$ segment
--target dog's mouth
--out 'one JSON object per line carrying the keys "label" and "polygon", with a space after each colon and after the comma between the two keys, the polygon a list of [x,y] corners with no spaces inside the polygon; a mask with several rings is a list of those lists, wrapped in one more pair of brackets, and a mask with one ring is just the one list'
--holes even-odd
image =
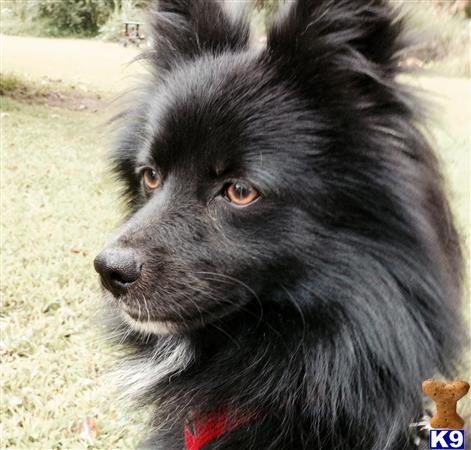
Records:
{"label": "dog's mouth", "polygon": [[130,313],[123,307],[120,312],[123,319],[133,330],[146,335],[162,335],[177,334],[181,328],[181,326],[178,322],[166,320],[159,320],[148,318],[143,318]]}
{"label": "dog's mouth", "polygon": [[120,315],[124,322],[133,329],[133,330],[146,335],[154,334],[155,335],[160,335],[177,334],[184,326],[182,322],[168,317],[156,317],[151,315],[147,308],[143,306],[129,306],[123,297],[116,297],[104,288],[103,292],[105,299],[108,303],[111,303],[113,307],[118,309]]}

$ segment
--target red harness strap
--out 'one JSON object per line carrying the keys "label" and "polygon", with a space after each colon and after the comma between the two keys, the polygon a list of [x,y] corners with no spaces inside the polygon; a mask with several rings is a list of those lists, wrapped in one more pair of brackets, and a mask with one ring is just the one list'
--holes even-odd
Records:
{"label": "red harness strap", "polygon": [[193,420],[189,423],[185,424],[184,431],[185,446],[186,450],[201,450],[206,444],[215,440],[224,434],[228,433],[252,420],[253,415],[247,415],[235,418],[229,416],[228,412],[225,409],[217,413],[212,414],[203,418]]}

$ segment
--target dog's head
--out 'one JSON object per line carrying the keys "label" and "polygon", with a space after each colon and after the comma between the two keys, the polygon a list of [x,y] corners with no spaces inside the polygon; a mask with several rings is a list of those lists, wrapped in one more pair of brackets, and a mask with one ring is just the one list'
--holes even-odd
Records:
{"label": "dog's head", "polygon": [[201,327],[250,304],[273,299],[318,271],[320,277],[326,264],[346,264],[347,247],[342,247],[342,231],[362,228],[363,223],[381,222],[381,207],[389,208],[389,200],[373,137],[384,129],[395,109],[404,108],[387,86],[396,72],[397,32],[401,24],[391,22],[388,8],[380,1],[300,0],[282,12],[269,31],[265,48],[249,48],[248,24],[243,14],[225,11],[221,2],[202,0],[161,1],[153,15],[153,50],[147,54],[155,73],[125,118],[127,124],[114,157],[119,176],[126,184],[131,213],[114,240],[94,261],[105,288],[111,293],[126,320],[138,330],[153,333],[179,332]]}

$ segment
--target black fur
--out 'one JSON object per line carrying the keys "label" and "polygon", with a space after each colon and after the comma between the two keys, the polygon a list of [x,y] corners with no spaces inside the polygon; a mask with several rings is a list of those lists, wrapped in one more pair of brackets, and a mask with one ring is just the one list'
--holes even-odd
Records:
{"label": "black fur", "polygon": [[[190,356],[185,365],[147,388],[139,400],[156,405],[153,424],[158,430],[145,445],[168,450],[183,447],[183,424],[190,414],[200,416],[224,406],[237,417],[254,412],[258,418],[207,447],[221,449],[412,449],[409,424],[423,415],[420,382],[435,375],[452,376],[462,348],[463,331],[460,316],[462,257],[436,159],[418,124],[421,109],[406,88],[397,82],[403,25],[384,0],[299,0],[284,9],[269,32],[266,49],[250,50],[246,18],[228,16],[220,2],[203,0],[160,1],[152,16],[154,49],[146,55],[154,72],[141,95],[124,115],[125,127],[114,155],[117,172],[125,184],[131,215],[113,244],[135,249],[144,261],[142,277],[120,301],[137,311],[147,311],[140,319],[169,320],[179,324],[173,336],[144,335],[130,330],[126,338],[136,360],[157,360],[161,346],[183,339]],[[249,180],[262,195],[253,205],[236,208],[221,195],[225,185],[237,179]],[[162,188],[146,196],[136,168],[149,165],[158,168],[163,180]]]}

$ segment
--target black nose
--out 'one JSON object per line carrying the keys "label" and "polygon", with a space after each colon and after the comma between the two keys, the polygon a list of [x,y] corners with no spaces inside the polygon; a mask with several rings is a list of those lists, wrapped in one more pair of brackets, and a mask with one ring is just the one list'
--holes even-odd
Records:
{"label": "black nose", "polygon": [[137,256],[132,250],[123,248],[112,248],[103,250],[95,259],[94,264],[95,270],[100,274],[103,286],[116,296],[123,295],[130,286],[139,279],[141,272],[142,265]]}

